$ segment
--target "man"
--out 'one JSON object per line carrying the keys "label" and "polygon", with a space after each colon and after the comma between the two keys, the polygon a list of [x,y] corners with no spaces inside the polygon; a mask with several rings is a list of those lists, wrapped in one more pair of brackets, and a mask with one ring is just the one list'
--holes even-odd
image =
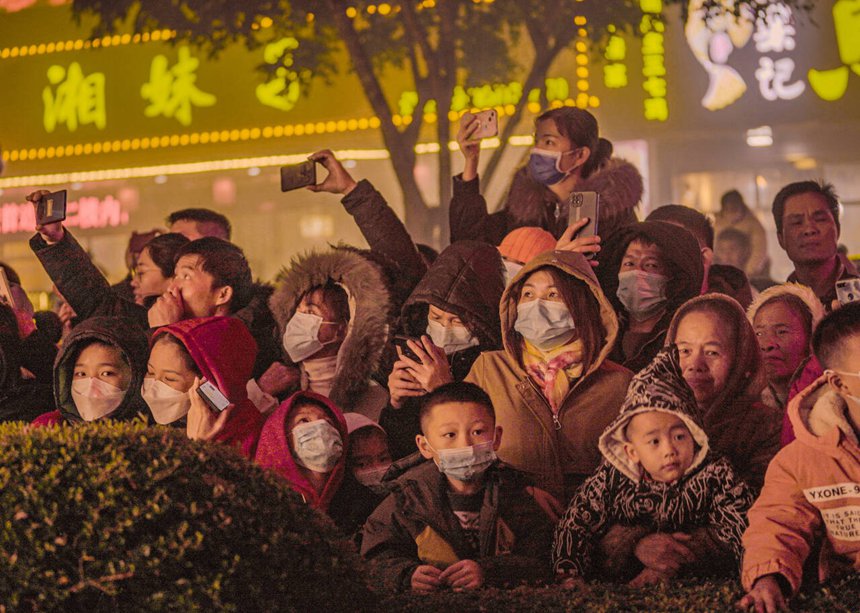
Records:
{"label": "man", "polygon": [[677,204],[668,204],[655,209],[647,216],[646,221],[661,221],[684,228],[694,236],[698,242],[702,259],[704,274],[702,293],[707,293],[709,285],[709,272],[714,260],[714,229],[710,220],[702,213],[692,208]]}
{"label": "man", "polygon": [[225,216],[212,210],[201,208],[190,208],[171,213],[166,220],[171,232],[182,234],[192,241],[203,237],[215,237],[229,241],[231,237],[231,224]]}
{"label": "man", "polygon": [[838,280],[857,277],[857,272],[853,265],[836,250],[840,231],[838,199],[832,184],[813,181],[803,181],[789,184],[782,188],[775,198],[772,209],[776,226],[779,245],[784,249],[796,270],[788,277],[788,281],[801,283],[811,288],[828,311],[836,297],[835,284]]}

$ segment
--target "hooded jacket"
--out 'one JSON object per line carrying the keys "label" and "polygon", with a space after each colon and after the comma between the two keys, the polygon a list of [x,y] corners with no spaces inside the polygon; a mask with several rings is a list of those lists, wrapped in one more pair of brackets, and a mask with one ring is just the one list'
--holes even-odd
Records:
{"label": "hooded jacket", "polygon": [[[825,309],[814,293],[811,288],[797,283],[786,283],[770,287],[759,294],[749,307],[747,311],[747,318],[754,327],[755,318],[762,306],[774,299],[787,296],[792,296],[800,300],[808,308],[811,318],[810,342],[811,340],[811,333],[825,314]],[[785,408],[787,398],[779,398],[776,390],[769,384],[762,392],[761,396],[762,402],[770,407],[781,410]],[[789,385],[789,389],[802,373],[806,360],[804,360],[792,377]],[[791,425],[787,413],[784,413],[783,432],[785,432],[786,424]]]}
{"label": "hooded jacket", "polygon": [[4,305],[0,305],[0,422],[23,420],[29,422],[43,413],[45,409],[53,404],[53,395],[50,383],[22,379],[21,375],[22,357],[24,350],[16,317],[13,310]]}
{"label": "hooded jacket", "polygon": [[860,450],[857,433],[849,423],[845,401],[829,388],[825,377],[821,377],[789,402],[788,410],[797,438],[778,453],[768,469],[763,490],[749,513],[749,527],[743,536],[744,554],[742,572],[743,587],[748,591],[759,577],[777,572],[786,579],[793,595],[802,583],[804,563],[823,532],[826,537],[819,557],[818,579],[824,581],[839,568],[850,567],[855,573],[860,571]]}
{"label": "hooded jacket", "polygon": [[258,348],[253,337],[244,324],[236,318],[224,316],[184,320],[158,329],[152,337],[152,345],[163,335],[171,335],[181,342],[200,372],[202,378],[212,382],[235,406],[224,428],[213,440],[237,447],[246,457],[252,457],[263,420],[262,416],[247,396],[246,384],[251,375]]}
{"label": "hooded jacket", "polygon": [[[500,304],[500,312],[504,349],[484,353],[477,359],[465,380],[476,384],[488,393],[495,407],[497,424],[503,427],[505,434],[498,452],[500,459],[531,476],[537,486],[560,498],[568,499],[578,485],[597,468],[601,458],[596,444],[600,433],[615,417],[622,404],[632,373],[607,359],[618,333],[618,323],[611,305],[601,290],[589,263],[581,254],[561,251],[554,251],[539,255],[524,266],[504,292]],[[605,337],[601,345],[593,351],[595,356],[587,371],[574,381],[559,407],[556,422],[549,404],[525,370],[519,356],[520,335],[515,332],[518,296],[512,292],[518,281],[544,266],[553,267],[565,276],[583,282],[597,301]],[[578,320],[576,312],[572,314],[577,327],[596,326],[597,322]]]}
{"label": "hooded jacket", "polygon": [[147,370],[148,344],[146,333],[131,319],[120,317],[104,317],[91,317],[75,327],[65,340],[57,356],[54,368],[54,377],[53,388],[56,411],[39,416],[33,423],[38,426],[64,422],[75,423],[83,422],[74,402],[71,391],[75,363],[82,349],[91,342],[96,341],[119,349],[124,360],[130,365],[131,375],[129,386],[121,403],[107,418],[118,420],[129,420],[141,413],[149,418],[150,412],[141,395],[141,386]]}
{"label": "hooded jacket", "polygon": [[[511,230],[524,226],[536,226],[545,229],[559,239],[569,224],[568,203],[559,201],[552,191],[536,182],[529,176],[528,167],[524,166],[516,172],[503,207],[492,214],[488,213],[486,201],[480,192],[478,177],[465,183],[460,175],[455,176],[453,182],[453,194],[449,212],[451,243],[462,240],[482,240],[497,246]],[[620,223],[635,221],[635,209],[642,197],[643,181],[639,171],[630,163],[618,158],[612,158],[576,186],[577,191],[596,191],[600,196],[599,232],[605,240]]]}
{"label": "hooded jacket", "polygon": [[412,574],[419,565],[427,564],[443,569],[460,560],[472,559],[480,565],[487,585],[495,587],[513,587],[523,582],[543,581],[549,578],[548,554],[553,524],[525,489],[528,484],[518,472],[496,462],[484,475],[484,491],[479,523],[479,550],[477,556],[472,556],[463,530],[449,503],[446,492],[450,486],[434,462],[427,461],[409,470],[392,484],[392,492],[370,516],[363,530],[361,553],[369,562],[369,582],[376,591],[389,593],[409,591]]}
{"label": "hooded jacket", "polygon": [[[646,367],[663,346],[667,329],[676,309],[686,301],[700,294],[704,272],[699,244],[693,235],[681,227],[659,221],[647,221],[629,225],[619,230],[606,245],[599,258],[600,264],[596,271],[600,284],[619,317],[620,327],[619,337],[610,358],[634,372]],[[670,277],[667,287],[667,299],[664,316],[657,322],[650,335],[631,355],[625,355],[623,348],[623,339],[629,328],[629,315],[617,296],[619,281],[618,277],[624,255],[630,243],[642,234],[660,248],[670,270]]]}
{"label": "hooded jacket", "polygon": [[[390,296],[380,268],[357,251],[344,248],[337,248],[322,252],[311,252],[293,259],[278,277],[278,285],[269,303],[282,335],[304,295],[314,287],[323,286],[329,279],[341,285],[348,294],[350,317],[347,334],[338,352],[336,371],[330,395],[331,400],[345,411],[362,413],[375,421],[388,400],[388,392],[370,379],[379,369],[392,324]],[[291,364],[289,357],[285,357],[286,363]]]}
{"label": "hooded jacket", "polygon": [[[77,321],[82,321],[94,316],[121,316],[133,319],[138,326],[145,329],[149,328],[148,317],[148,308],[122,298],[113,292],[107,281],[69,230],[65,227],[63,239],[57,243],[49,245],[38,233],[29,240],[31,248],[39,259],[48,275],[77,314]],[[273,289],[263,284],[253,284],[248,303],[235,310],[231,315],[243,321],[255,337],[259,351],[253,374],[255,378],[263,374],[279,354],[275,323],[266,304]]]}
{"label": "hooded jacket", "polygon": [[[329,507],[344,479],[348,454],[348,427],[342,412],[330,399],[310,391],[299,391],[280,404],[276,410],[268,417],[263,425],[254,459],[256,463],[265,468],[271,469],[285,478],[292,489],[302,496],[303,500],[311,506],[325,512],[329,512]],[[317,492],[311,483],[303,474],[292,453],[292,438],[286,427],[287,420],[293,408],[305,399],[311,399],[324,404],[343,442],[343,453],[335,466],[330,473],[322,492]]]}
{"label": "hooded jacket", "polygon": [[[475,241],[462,241],[451,245],[442,252],[416,287],[403,307],[401,320],[407,335],[418,338],[426,333],[430,305],[458,316],[465,326],[480,343],[476,346],[464,349],[449,356],[449,363],[454,380],[462,381],[481,352],[495,350],[502,347],[498,305],[505,285],[502,259],[497,249],[489,244]],[[400,410],[387,405],[380,418],[380,423],[390,435],[389,441],[393,457],[400,458],[415,452],[415,436],[420,430],[418,419],[420,398],[406,398]]]}
{"label": "hooded jacket", "polygon": [[[553,564],[556,574],[568,574],[595,579],[599,574],[594,567],[594,557],[599,541],[613,524],[644,527],[649,533],[688,531],[697,528],[707,528],[722,550],[737,562],[741,555],[741,536],[746,526],[746,513],[753,501],[752,494],[745,484],[737,479],[729,463],[709,456],[708,438],[699,423],[697,405],[692,391],[682,377],[676,347],[671,347],[660,352],[650,364],[633,378],[620,414],[600,436],[599,446],[605,462],[578,490],[556,530],[553,552]],[[636,415],[657,411],[677,416],[688,428],[697,447],[692,462],[678,482],[668,483],[655,481],[627,456],[623,445],[628,441],[624,430]]]}

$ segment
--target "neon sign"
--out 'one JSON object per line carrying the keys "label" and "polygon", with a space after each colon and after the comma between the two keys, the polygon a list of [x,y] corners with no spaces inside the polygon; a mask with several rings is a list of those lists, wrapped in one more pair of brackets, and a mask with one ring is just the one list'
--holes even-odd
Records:
{"label": "neon sign", "polygon": [[834,101],[840,99],[846,91],[851,70],[860,77],[860,0],[838,0],[833,7],[832,12],[838,49],[843,66],[827,70],[809,69],[808,77],[810,85],[814,92],[822,99],[828,101]]}
{"label": "neon sign", "polygon": [[[129,214],[122,210],[121,202],[109,194],[104,200],[96,197],[84,197],[67,202],[67,217],[63,224],[67,227],[75,227],[83,229],[105,228],[123,226],[127,225],[129,221]],[[21,232],[35,233],[35,208],[31,202],[22,204],[8,203],[0,204],[0,234],[11,234]]]}
{"label": "neon sign", "polygon": [[667,121],[669,112],[667,97],[667,85],[664,52],[664,34],[665,24],[659,19],[663,9],[662,0],[641,0],[640,7],[644,14],[640,23],[640,30],[643,35],[642,45],[644,88],[648,95],[644,102],[644,114],[646,119],[650,121]]}

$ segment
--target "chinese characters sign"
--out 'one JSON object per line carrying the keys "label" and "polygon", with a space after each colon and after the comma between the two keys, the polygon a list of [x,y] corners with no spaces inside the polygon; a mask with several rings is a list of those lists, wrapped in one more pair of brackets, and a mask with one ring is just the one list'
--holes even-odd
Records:
{"label": "chinese characters sign", "polygon": [[[87,229],[115,227],[127,225],[129,221],[129,213],[123,210],[120,201],[110,195],[103,199],[92,197],[85,197],[67,202],[67,217],[63,224],[67,227]],[[35,233],[35,206],[30,202],[22,204],[14,203],[5,203],[0,206],[0,234],[10,234],[20,232]]]}

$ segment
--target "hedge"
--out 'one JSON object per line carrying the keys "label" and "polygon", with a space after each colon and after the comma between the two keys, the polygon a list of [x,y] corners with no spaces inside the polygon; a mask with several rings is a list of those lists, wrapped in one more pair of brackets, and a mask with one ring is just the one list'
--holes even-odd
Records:
{"label": "hedge", "polygon": [[0,541],[0,601],[2,610],[134,611],[265,611],[362,610],[374,601],[363,583],[360,561],[350,543],[341,539],[331,521],[309,508],[277,476],[268,474],[225,446],[188,441],[184,433],[168,428],[148,428],[142,423],[94,423],[79,426],[33,429],[22,424],[0,424],[0,505],[4,519]]}

